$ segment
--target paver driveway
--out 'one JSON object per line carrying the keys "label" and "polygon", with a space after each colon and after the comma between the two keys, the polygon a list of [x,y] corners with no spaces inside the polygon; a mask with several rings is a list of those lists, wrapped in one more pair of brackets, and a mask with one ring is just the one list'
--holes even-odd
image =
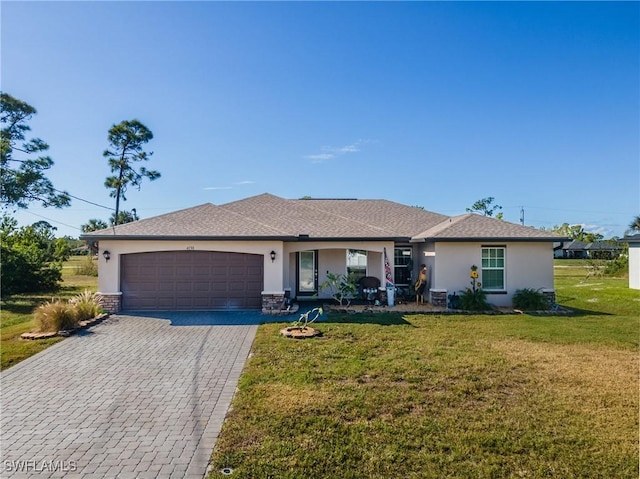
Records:
{"label": "paver driveway", "polygon": [[201,478],[205,475],[209,459],[254,337],[260,316],[256,313],[229,313],[218,318],[212,313],[172,314],[149,316],[113,316],[87,331],[67,339],[1,373],[1,477],[130,478]]}

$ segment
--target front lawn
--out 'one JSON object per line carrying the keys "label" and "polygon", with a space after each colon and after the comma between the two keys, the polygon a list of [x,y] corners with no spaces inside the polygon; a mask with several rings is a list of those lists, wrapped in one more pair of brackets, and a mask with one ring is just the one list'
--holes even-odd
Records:
{"label": "front lawn", "polygon": [[422,478],[581,477],[638,478],[638,356],[640,292],[627,289],[627,279],[591,278],[585,282],[585,267],[568,265],[556,278],[557,302],[579,312],[574,316],[456,316],[379,314],[331,315],[319,326],[325,337],[312,340],[290,340],[277,335],[282,324],[261,325],[236,395],[212,457],[212,477],[227,477],[219,471],[231,467],[236,478]]}

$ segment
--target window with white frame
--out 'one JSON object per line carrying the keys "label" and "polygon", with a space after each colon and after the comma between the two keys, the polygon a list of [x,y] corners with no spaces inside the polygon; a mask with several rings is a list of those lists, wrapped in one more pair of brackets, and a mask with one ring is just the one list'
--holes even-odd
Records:
{"label": "window with white frame", "polygon": [[505,252],[506,248],[503,246],[482,246],[482,288],[486,290],[505,290]]}
{"label": "window with white frame", "polygon": [[356,250],[349,249],[347,252],[347,275],[356,281],[363,277],[367,275],[367,252],[363,250]]}

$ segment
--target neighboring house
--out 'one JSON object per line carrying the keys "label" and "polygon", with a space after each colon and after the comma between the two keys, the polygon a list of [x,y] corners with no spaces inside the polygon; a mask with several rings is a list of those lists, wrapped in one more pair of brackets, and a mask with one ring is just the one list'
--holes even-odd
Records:
{"label": "neighboring house", "polygon": [[130,310],[261,309],[265,312],[279,309],[286,295],[299,300],[330,297],[330,293],[319,289],[329,273],[352,273],[380,278],[385,286],[385,253],[390,264],[395,285],[409,290],[421,263],[428,265],[428,297],[434,305],[446,306],[447,295],[468,288],[470,267],[475,264],[479,269],[481,282],[491,304],[508,306],[515,291],[522,288],[546,289],[553,295],[553,242],[567,239],[552,233],[474,214],[451,217],[384,200],[328,199],[288,200],[267,193],[218,206],[207,204],[82,235],[85,240],[99,242],[99,290],[109,311]]}
{"label": "neighboring house", "polygon": [[629,288],[634,289],[640,289],[640,233],[638,233],[633,235],[624,237],[619,241],[628,243],[629,247],[628,255],[629,255],[628,261],[629,265]]}
{"label": "neighboring house", "polygon": [[564,242],[554,242],[553,245],[553,257],[556,259],[560,259],[564,258],[564,251],[563,246],[564,248]]}
{"label": "neighboring house", "polygon": [[589,258],[594,259],[601,259],[610,260],[615,258],[622,253],[623,249],[618,243],[617,241],[609,240],[605,240],[594,242],[587,244],[586,249]]}
{"label": "neighboring house", "polygon": [[574,240],[570,240],[561,243],[561,255],[554,254],[555,257],[571,259],[584,259],[588,258],[588,254],[587,249],[588,243],[580,241]]}
{"label": "neighboring house", "polygon": [[562,242],[558,242],[554,243],[554,258],[577,259],[612,259],[618,256],[622,251],[622,247],[615,241],[608,240],[593,242],[586,242],[573,240]]}

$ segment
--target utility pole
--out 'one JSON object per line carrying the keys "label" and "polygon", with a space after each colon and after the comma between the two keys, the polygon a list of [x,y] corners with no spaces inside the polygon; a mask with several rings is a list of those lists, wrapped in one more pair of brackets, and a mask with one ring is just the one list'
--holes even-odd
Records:
{"label": "utility pole", "polygon": [[524,207],[521,207],[521,210],[520,221],[523,226],[525,225],[525,216]]}

